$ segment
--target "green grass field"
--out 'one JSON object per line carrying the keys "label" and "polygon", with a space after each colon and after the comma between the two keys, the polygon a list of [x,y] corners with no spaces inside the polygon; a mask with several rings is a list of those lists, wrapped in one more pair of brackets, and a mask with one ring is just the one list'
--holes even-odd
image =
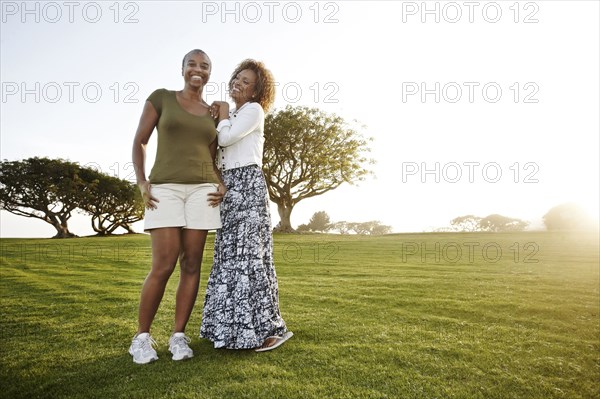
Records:
{"label": "green grass field", "polygon": [[109,238],[82,238],[65,240],[7,239],[0,240],[0,328],[0,396],[4,398],[495,398],[600,398],[600,320],[598,235],[585,233],[437,234],[432,233],[368,237],[325,235],[275,235],[275,253],[282,313],[295,338],[273,352],[214,350],[209,341],[198,338],[204,291],[212,257],[212,236],[206,249],[199,299],[187,329],[196,357],[186,362],[172,362],[167,349],[174,311],[174,294],[179,272],[173,275],[153,327],[153,335],[159,344],[159,360],[149,365],[135,365],[126,351],[136,328],[139,291],[150,264],[150,236],[138,235]]}

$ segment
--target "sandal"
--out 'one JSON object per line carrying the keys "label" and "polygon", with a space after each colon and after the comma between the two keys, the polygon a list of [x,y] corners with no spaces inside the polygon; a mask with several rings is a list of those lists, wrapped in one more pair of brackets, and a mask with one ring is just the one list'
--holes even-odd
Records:
{"label": "sandal", "polygon": [[[293,332],[289,331],[282,336],[271,336],[266,339],[261,347],[255,349],[256,352],[262,352],[272,350],[280,346],[293,336]],[[275,340],[273,344],[269,345],[266,344],[270,340]]]}

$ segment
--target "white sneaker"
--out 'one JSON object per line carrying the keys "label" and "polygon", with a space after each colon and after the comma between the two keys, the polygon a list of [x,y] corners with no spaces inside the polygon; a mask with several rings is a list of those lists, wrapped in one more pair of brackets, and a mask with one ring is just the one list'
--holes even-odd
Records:
{"label": "white sneaker", "polygon": [[147,333],[142,333],[136,335],[133,339],[131,345],[129,349],[129,353],[133,356],[133,361],[138,364],[145,364],[153,361],[158,359],[157,353],[153,347],[156,346],[156,343],[152,337]]}
{"label": "white sneaker", "polygon": [[193,351],[188,345],[191,341],[184,333],[180,332],[173,334],[169,340],[169,350],[173,355],[172,360],[179,360],[188,359],[193,357]]}

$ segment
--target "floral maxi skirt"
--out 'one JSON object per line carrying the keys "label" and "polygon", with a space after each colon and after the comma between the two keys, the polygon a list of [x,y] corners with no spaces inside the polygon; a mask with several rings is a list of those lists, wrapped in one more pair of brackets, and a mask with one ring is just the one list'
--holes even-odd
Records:
{"label": "floral maxi skirt", "polygon": [[267,186],[261,169],[257,164],[244,167],[222,171],[223,178],[228,190],[221,205],[221,214],[222,228],[216,232],[214,250],[214,260],[207,287],[200,332],[200,336],[211,340],[216,348],[243,349],[260,347],[268,336],[284,334],[287,330],[280,313],[278,299],[278,284],[273,259],[273,243]]}

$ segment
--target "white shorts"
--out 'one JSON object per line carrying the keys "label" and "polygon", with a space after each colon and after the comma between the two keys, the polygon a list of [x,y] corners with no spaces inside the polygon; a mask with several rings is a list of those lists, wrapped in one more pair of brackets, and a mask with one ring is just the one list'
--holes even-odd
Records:
{"label": "white shorts", "polygon": [[217,191],[219,185],[214,183],[200,184],[183,184],[168,183],[164,184],[152,184],[150,188],[151,195],[160,201],[156,203],[157,209],[145,209],[144,226],[144,232],[156,228],[177,227],[200,230],[212,230],[221,228],[220,211],[220,206],[214,207],[210,206],[208,200],[208,194]]}

